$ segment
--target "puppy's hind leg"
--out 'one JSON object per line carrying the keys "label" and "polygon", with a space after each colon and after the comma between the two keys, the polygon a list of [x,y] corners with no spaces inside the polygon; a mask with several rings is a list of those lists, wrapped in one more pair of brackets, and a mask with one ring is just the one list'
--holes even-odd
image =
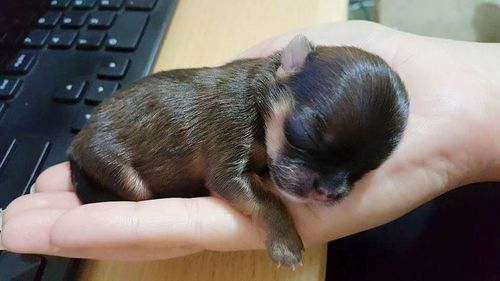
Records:
{"label": "puppy's hind leg", "polygon": [[120,169],[120,175],[121,179],[118,181],[121,181],[123,189],[122,190],[124,195],[127,199],[136,201],[152,199],[154,197],[152,193],[149,189],[147,185],[136,170],[132,167],[128,165],[123,165]]}
{"label": "puppy's hind leg", "polygon": [[272,193],[266,189],[259,176],[254,173],[249,173],[238,175],[221,173],[218,178],[227,179],[224,181],[215,181],[209,182],[212,191],[226,200],[232,205],[244,213],[248,214],[258,222],[263,228],[266,234],[266,247],[270,257],[278,266],[283,265],[293,268],[302,264],[302,259],[303,243],[284,204]]}
{"label": "puppy's hind leg", "polygon": [[72,181],[75,191],[81,202],[85,204],[90,203],[110,201],[133,200],[142,200],[151,199],[153,196],[135,169],[128,165],[116,164],[99,165],[100,161],[94,161],[92,167],[87,169],[82,168],[78,161],[70,153],[69,158]]}
{"label": "puppy's hind leg", "polygon": [[71,179],[75,192],[80,200],[84,204],[109,201],[117,201],[124,199],[111,190],[107,188],[100,188],[101,184],[99,183],[85,171],[75,158],[70,153],[69,159],[71,175]]}

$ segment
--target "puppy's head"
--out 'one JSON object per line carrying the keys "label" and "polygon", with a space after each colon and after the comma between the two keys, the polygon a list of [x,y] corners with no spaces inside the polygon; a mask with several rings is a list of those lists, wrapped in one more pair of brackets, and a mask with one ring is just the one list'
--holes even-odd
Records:
{"label": "puppy's head", "polygon": [[350,191],[353,184],[369,171],[378,167],[392,153],[399,141],[407,122],[409,103],[404,85],[396,73],[379,57],[353,47],[313,47],[305,37],[297,35],[281,53],[281,64],[276,73],[278,81],[277,91],[282,93],[275,96],[288,97],[275,100],[271,106],[271,112],[266,123],[266,142],[270,163],[270,174],[278,189],[296,198],[333,202],[342,198]]}

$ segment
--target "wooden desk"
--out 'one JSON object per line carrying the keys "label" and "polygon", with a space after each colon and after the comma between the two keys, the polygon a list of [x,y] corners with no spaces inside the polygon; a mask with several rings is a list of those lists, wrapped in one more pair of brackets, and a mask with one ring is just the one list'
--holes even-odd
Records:
{"label": "wooden desk", "polygon": [[[188,67],[209,66],[231,59],[244,50],[265,39],[288,31],[326,22],[345,20],[347,16],[347,0],[179,0],[174,16],[155,65],[154,71]],[[162,280],[183,281],[202,280],[207,281],[242,280],[288,280],[292,281],[305,280],[310,281],[325,280],[326,245],[312,249],[308,249],[305,254],[304,267],[292,272],[286,269],[278,269],[270,263],[264,251],[256,251],[225,253],[205,252],[185,257],[162,261],[148,262],[121,262],[87,261],[81,265],[78,275],[78,280],[104,280],[108,281],[119,280],[145,280],[149,281]]]}

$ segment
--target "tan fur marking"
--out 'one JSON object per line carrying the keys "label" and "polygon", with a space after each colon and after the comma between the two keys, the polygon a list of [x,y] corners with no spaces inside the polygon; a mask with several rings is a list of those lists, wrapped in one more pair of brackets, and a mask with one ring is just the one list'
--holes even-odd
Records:
{"label": "tan fur marking", "polygon": [[126,188],[126,192],[131,194],[138,200],[145,200],[153,198],[153,195],[139,175],[136,170],[129,166],[124,166],[122,170],[124,181],[124,187]]}
{"label": "tan fur marking", "polygon": [[272,105],[272,111],[270,115],[270,119],[266,121],[266,147],[268,156],[272,159],[275,159],[278,154],[281,150],[285,142],[284,127],[284,123],[286,118],[293,107],[292,101],[290,99],[286,99]]}
{"label": "tan fur marking", "polygon": [[252,169],[255,171],[259,171],[263,169],[267,166],[268,161],[267,157],[268,158],[265,146],[261,144],[254,143],[252,146],[251,155],[250,161]]}

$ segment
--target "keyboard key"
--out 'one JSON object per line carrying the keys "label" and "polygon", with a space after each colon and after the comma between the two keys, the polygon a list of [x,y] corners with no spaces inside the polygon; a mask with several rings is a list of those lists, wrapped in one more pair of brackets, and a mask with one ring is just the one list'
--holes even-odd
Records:
{"label": "keyboard key", "polygon": [[15,148],[16,144],[16,139],[12,139],[10,140],[3,140],[0,144],[0,174],[2,170],[5,167],[9,160]]}
{"label": "keyboard key", "polygon": [[127,0],[125,5],[127,9],[136,10],[151,10],[155,5],[157,0]]}
{"label": "keyboard key", "polygon": [[0,189],[2,192],[2,196],[0,196],[0,208],[4,209],[13,199],[26,193],[36,178],[45,159],[50,147],[50,143],[39,138],[16,138],[16,147],[14,152],[12,153],[8,162],[2,170],[0,178]]}
{"label": "keyboard key", "polygon": [[123,4],[124,0],[99,0],[99,6],[101,9],[116,10],[120,9],[120,8]]}
{"label": "keyboard key", "polygon": [[91,9],[96,4],[96,0],[73,0],[73,2],[72,4],[74,8],[79,9]]}
{"label": "keyboard key", "polygon": [[137,47],[140,38],[147,23],[148,15],[142,13],[136,12],[124,13],[126,14],[119,15],[113,27],[109,30],[108,37],[106,44],[107,49],[114,50],[132,51]]}
{"label": "keyboard key", "polygon": [[92,83],[91,84],[85,98],[85,103],[90,104],[96,105],[100,103],[105,99],[109,97],[118,89],[119,85],[117,82],[105,81],[96,81]]}
{"label": "keyboard key", "polygon": [[[0,103],[0,120],[6,111],[7,107],[7,105],[3,103]],[[0,164],[0,169],[1,167],[1,162]]]}
{"label": "keyboard key", "polygon": [[8,73],[17,74],[26,74],[34,64],[35,62],[35,55],[27,53],[21,52],[15,57],[7,64],[6,70]]}
{"label": "keyboard key", "polygon": [[58,31],[54,31],[51,35],[49,39],[49,47],[52,48],[67,48],[71,47],[72,44],[76,37],[78,33],[77,31],[59,30]]}
{"label": "keyboard key", "polygon": [[53,96],[53,98],[55,101],[67,103],[77,103],[80,99],[82,96],[86,83],[85,81],[74,81],[76,82],[71,82],[66,84],[58,90],[57,90]]}
{"label": "keyboard key", "polygon": [[97,11],[99,12],[92,13],[89,18],[88,23],[88,28],[91,29],[98,29],[109,28],[112,24],[115,18],[115,14],[114,12],[106,11]]}
{"label": "keyboard key", "polygon": [[83,127],[87,121],[91,118],[92,114],[91,114],[94,107],[88,106],[87,106],[79,112],[72,121],[71,130],[74,133],[78,133]]}
{"label": "keyboard key", "polygon": [[20,79],[10,78],[0,78],[0,99],[8,99],[12,98],[15,95],[21,84],[21,80]]}
{"label": "keyboard key", "polygon": [[85,31],[81,31],[77,40],[77,48],[80,49],[95,49],[99,48],[104,40],[106,33],[105,31],[93,31],[83,30]]}
{"label": "keyboard key", "polygon": [[23,41],[23,45],[26,47],[33,48],[42,48],[45,43],[49,35],[49,31],[45,30],[32,30],[29,34],[29,35],[25,37]]}
{"label": "keyboard key", "polygon": [[65,12],[62,19],[62,25],[60,25],[64,28],[77,28],[83,26],[85,22],[88,15],[87,12],[79,11],[68,11],[70,12]]}
{"label": "keyboard key", "polygon": [[61,12],[51,11],[47,12],[42,16],[37,19],[37,24],[38,26],[48,28],[53,27],[56,25],[62,14]]}
{"label": "keyboard key", "polygon": [[7,49],[12,48],[16,48],[16,47],[21,40],[23,34],[17,31],[13,28],[13,31],[6,33],[5,34],[0,45],[1,46]]}
{"label": "keyboard key", "polygon": [[32,255],[18,254],[5,251],[0,254],[0,272],[2,272],[2,280],[11,280],[15,281],[20,280],[27,280],[32,281],[39,280],[38,278],[42,274],[45,262],[43,257],[36,255]]}
{"label": "keyboard key", "polygon": [[0,46],[3,46],[5,44],[7,36],[7,32],[3,31],[0,31]]}
{"label": "keyboard key", "polygon": [[67,8],[70,2],[70,0],[48,0],[48,5],[50,8],[57,9],[63,9]]}
{"label": "keyboard key", "polygon": [[119,59],[114,59],[108,60],[103,63],[102,63],[101,67],[98,71],[98,75],[99,77],[108,78],[122,78],[125,74],[127,70],[130,60],[121,58]]}
{"label": "keyboard key", "polygon": [[[1,30],[0,31],[0,46],[2,46],[5,42],[5,40],[7,36],[7,31]],[[6,25],[4,22],[4,26]],[[1,21],[1,17],[0,19]]]}

